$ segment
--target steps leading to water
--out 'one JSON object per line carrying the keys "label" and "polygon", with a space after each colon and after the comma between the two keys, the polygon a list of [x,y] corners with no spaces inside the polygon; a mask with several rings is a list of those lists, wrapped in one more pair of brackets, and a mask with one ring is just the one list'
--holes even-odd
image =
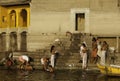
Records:
{"label": "steps leading to water", "polygon": [[[81,36],[81,34],[79,33],[74,33],[72,36],[72,38],[68,36],[64,35],[59,35],[59,37],[55,36],[52,36],[51,40],[50,38],[47,38],[50,36],[46,36],[45,38],[49,39],[49,41],[43,41],[47,39],[44,39],[44,37],[45,36],[41,36],[42,38],[40,39],[38,39],[41,43],[41,39],[42,39],[42,42],[45,42],[43,43],[47,42],[45,46],[42,46],[44,47],[36,51],[32,52],[15,52],[13,53],[14,57],[14,58],[24,54],[29,56],[33,58],[34,60],[34,62],[31,62],[31,63],[35,69],[42,69],[41,63],[40,60],[42,57],[46,57],[45,56],[50,58],[50,49],[51,45],[55,45],[58,51],[59,51],[59,55],[57,60],[55,68],[58,69],[81,69],[81,63],[79,63],[80,57],[79,50],[79,46],[81,42],[83,42],[82,40],[84,36],[84,41],[86,41],[86,42],[89,47],[91,46],[91,42],[89,42],[91,39],[91,37],[87,35]],[[50,42],[56,39],[54,38],[57,38],[61,41],[57,42]],[[91,64],[87,66],[92,67],[96,65],[93,64],[92,66]],[[48,44],[49,43],[51,44]]]}

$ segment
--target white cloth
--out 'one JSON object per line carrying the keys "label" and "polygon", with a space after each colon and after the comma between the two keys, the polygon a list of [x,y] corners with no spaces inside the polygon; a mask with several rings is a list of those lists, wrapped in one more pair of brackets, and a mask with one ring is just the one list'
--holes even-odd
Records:
{"label": "white cloth", "polygon": [[83,54],[82,55],[83,52],[81,51],[85,48],[82,46],[80,48],[80,52],[81,58]]}
{"label": "white cloth", "polygon": [[51,66],[54,67],[55,65],[55,55],[52,54],[51,57],[50,61],[51,59]]}
{"label": "white cloth", "polygon": [[44,58],[41,58],[41,64],[45,65],[44,64]]}
{"label": "white cloth", "polygon": [[106,52],[107,51],[103,50],[101,52],[101,59],[100,63],[103,65],[105,65],[105,56]]}
{"label": "white cloth", "polygon": [[100,58],[101,56],[101,45],[98,45],[97,47],[98,49],[97,54]]}
{"label": "white cloth", "polygon": [[83,69],[87,67],[87,53],[83,53],[82,58],[83,61],[82,66]]}
{"label": "white cloth", "polygon": [[26,61],[28,62],[29,61],[29,57],[26,55],[22,55],[21,58]]}
{"label": "white cloth", "polygon": [[85,49],[82,45],[80,48],[80,54],[82,58],[83,64],[82,62],[82,67],[83,69],[87,67],[87,53],[83,53],[84,48]]}

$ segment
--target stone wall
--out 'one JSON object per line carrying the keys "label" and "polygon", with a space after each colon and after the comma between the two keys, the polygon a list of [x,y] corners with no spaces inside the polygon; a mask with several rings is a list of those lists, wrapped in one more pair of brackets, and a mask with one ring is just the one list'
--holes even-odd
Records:
{"label": "stone wall", "polygon": [[[39,0],[33,0],[31,4],[31,25],[29,29],[30,31],[30,33],[36,33],[53,32],[64,32],[69,31],[73,32],[76,31],[75,28],[75,24],[72,23],[75,23],[75,18],[73,14],[72,13],[75,9],[76,13],[85,13],[86,16],[86,12],[83,11],[87,9],[88,9],[87,18],[85,18],[86,22],[85,26],[85,30],[82,32],[91,33],[95,35],[99,35],[104,34],[104,35],[108,34],[110,35],[114,34],[115,35],[119,35],[119,24],[120,26],[119,19],[120,21],[119,15],[120,17],[119,11],[120,13],[117,0],[101,0],[103,1],[95,0],[90,0],[90,3],[89,0],[76,0],[78,1],[71,0],[67,1],[69,0],[43,0],[37,1]],[[79,32],[81,32],[80,30]],[[79,12],[80,11],[82,12]]]}
{"label": "stone wall", "polygon": [[114,10],[114,11],[116,10],[118,5],[116,4],[118,4],[118,0],[32,0],[32,4],[31,2],[32,7],[32,11],[37,12],[42,11],[49,12],[47,11],[54,12],[62,12],[69,11],[73,8],[90,8],[92,10],[98,10],[96,11],[101,10],[110,10],[108,11]]}
{"label": "stone wall", "polygon": [[91,11],[90,14],[90,30],[92,34],[101,35],[118,35],[119,37],[120,32],[119,34],[119,30],[120,22],[119,23],[120,19],[119,16],[120,16],[119,12],[114,12],[100,11],[96,12],[98,11],[94,12],[96,11]]}

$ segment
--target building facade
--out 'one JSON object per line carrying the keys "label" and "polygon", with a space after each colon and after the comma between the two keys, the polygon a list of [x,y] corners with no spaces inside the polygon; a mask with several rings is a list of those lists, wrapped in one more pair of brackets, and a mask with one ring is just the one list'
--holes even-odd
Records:
{"label": "building facade", "polygon": [[[64,34],[66,31],[75,32],[90,33],[93,35],[97,36],[102,40],[106,40],[111,44],[109,45],[117,48],[115,49],[119,49],[119,44],[120,44],[119,40],[120,32],[119,33],[120,27],[120,4],[120,0],[32,0],[31,5],[27,3],[23,4],[21,3],[26,2],[30,2],[30,0],[21,0],[21,2],[18,0],[8,0],[10,1],[14,1],[15,4],[11,3],[5,4],[4,2],[6,1],[2,0],[1,0],[1,4],[3,4],[0,8],[2,12],[0,12],[0,18],[1,16],[0,23],[1,39],[2,37],[1,41],[5,42],[0,42],[5,45],[7,50],[10,47],[15,50],[15,49],[20,50],[25,49],[29,51],[32,50],[36,50],[37,48],[41,48],[41,37],[44,33],[48,34],[53,33],[60,33]],[[14,38],[14,44],[7,42],[8,40],[9,38],[11,42]],[[6,38],[6,43],[3,39]],[[23,42],[25,39],[27,43]],[[19,41],[20,42],[15,42],[15,41]],[[28,37],[24,39],[24,37]],[[11,35],[8,37],[6,36]],[[11,47],[15,46],[14,48]]]}
{"label": "building facade", "polygon": [[[91,33],[93,35],[97,36],[102,40],[106,40],[109,44],[111,47],[115,47],[118,50],[120,50],[119,48],[120,44],[119,40],[120,32],[119,33],[120,25],[120,0],[38,0],[33,0],[31,4],[31,24],[29,30],[30,33],[36,35],[43,33],[52,33],[50,32],[59,33],[65,33],[66,31],[75,32]],[[30,46],[35,45],[31,43]],[[32,28],[35,27],[34,29]],[[33,41],[28,41],[31,42]]]}
{"label": "building facade", "polygon": [[[31,28],[33,27],[37,27],[33,30],[34,29],[30,29],[34,32],[35,31],[37,32],[35,33],[40,32],[61,32],[72,31],[70,32],[78,31],[82,32],[91,33],[97,35],[103,34],[108,35],[118,35],[120,34],[118,28],[119,30],[120,22],[119,24],[120,17],[119,19],[120,13],[120,11],[119,0],[75,0],[77,1],[71,0],[43,0],[37,1],[39,0],[33,0],[31,4]],[[46,31],[46,28],[50,28],[48,29]],[[38,29],[39,27],[39,31]]]}
{"label": "building facade", "polygon": [[29,4],[30,2],[25,1],[27,0],[21,0],[25,2],[24,3],[22,2],[13,0],[9,1],[10,0],[6,1],[2,0],[0,2],[0,52],[7,51],[27,51],[27,45],[26,41],[27,43],[27,38],[26,38],[27,36],[28,28],[30,24],[30,4]]}

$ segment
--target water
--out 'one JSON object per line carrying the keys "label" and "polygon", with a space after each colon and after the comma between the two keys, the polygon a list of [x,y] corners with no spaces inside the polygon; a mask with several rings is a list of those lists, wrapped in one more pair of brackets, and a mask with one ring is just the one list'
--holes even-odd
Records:
{"label": "water", "polygon": [[94,71],[73,71],[67,70],[69,71],[64,70],[66,71],[61,70],[63,71],[57,71],[54,73],[45,72],[40,70],[29,71],[15,70],[0,70],[0,81],[120,81],[120,77],[110,77],[103,75],[98,72]]}

